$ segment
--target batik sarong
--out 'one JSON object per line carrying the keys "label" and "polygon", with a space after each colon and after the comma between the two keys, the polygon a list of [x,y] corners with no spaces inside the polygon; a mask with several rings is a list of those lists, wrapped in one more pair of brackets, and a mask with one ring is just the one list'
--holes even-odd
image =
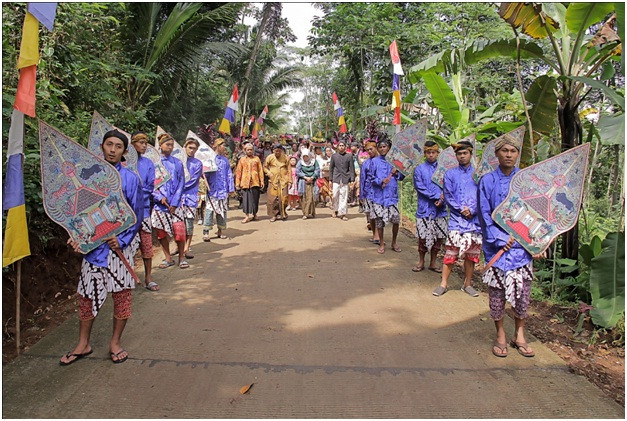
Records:
{"label": "batik sarong", "polygon": [[162,231],[161,232],[157,231],[158,237],[163,238],[163,233],[173,237],[175,241],[185,241],[185,226],[184,222],[185,216],[185,210],[181,207],[177,207],[174,214],[167,212],[161,211],[155,208],[152,212],[151,216],[152,228]]}
{"label": "batik sarong", "polygon": [[446,237],[448,226],[447,221],[445,217],[440,217],[436,218],[416,218],[416,236],[419,240],[419,252],[430,252],[434,245],[436,250],[440,250],[441,244],[441,240],[445,239]]}
{"label": "batik sarong", "polygon": [[376,227],[379,228],[383,228],[386,224],[390,223],[395,224],[400,224],[400,213],[397,204],[385,207],[375,202],[371,202],[372,206],[371,218],[375,219]]}
{"label": "batik sarong", "polygon": [[316,211],[315,207],[314,188],[314,183],[310,184],[305,184],[305,190],[303,195],[301,201],[302,212],[304,216],[315,216],[315,211]]}
{"label": "batik sarong", "polygon": [[260,191],[260,187],[253,187],[241,190],[243,198],[242,205],[242,209],[245,215],[255,215],[258,213],[259,205]]}
{"label": "batik sarong", "polygon": [[506,272],[501,269],[492,266],[483,274],[483,282],[489,286],[490,317],[494,320],[499,320],[503,318],[505,305],[506,301],[509,301],[517,317],[522,319],[527,317],[527,311],[530,300],[531,283],[533,280],[533,260],[526,265]]}
{"label": "batik sarong", "polygon": [[467,232],[462,234],[458,231],[452,230],[447,233],[446,248],[445,256],[443,262],[445,264],[452,264],[456,262],[459,257],[477,263],[479,260],[481,250],[482,238],[481,234],[477,232]]}
{"label": "batik sarong", "polygon": [[[114,251],[110,250],[107,259],[107,267],[96,266],[84,259],[81,266],[81,273],[77,290],[80,296],[92,301],[92,312],[95,318],[106,299],[108,293],[119,292],[126,289],[133,289],[135,286],[135,280],[122,261]],[[128,263],[132,266],[134,261],[133,258],[138,249],[140,241],[137,234],[131,242],[122,252]]]}

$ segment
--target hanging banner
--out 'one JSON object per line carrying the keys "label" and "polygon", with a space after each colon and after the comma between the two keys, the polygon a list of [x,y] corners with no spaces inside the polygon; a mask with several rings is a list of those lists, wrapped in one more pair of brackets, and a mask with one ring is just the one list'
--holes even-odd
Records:
{"label": "hanging banner", "polygon": [[74,241],[79,242],[81,253],[87,253],[102,244],[106,238],[117,235],[136,224],[136,217],[133,210],[127,203],[123,195],[120,175],[114,167],[62,133],[40,120],[39,125],[43,203],[45,211],[52,220],[63,227]]}
{"label": "hanging banner", "polygon": [[195,156],[198,159],[202,162],[203,166],[203,172],[213,172],[218,170],[216,162],[216,155],[215,151],[211,148],[191,130],[188,130],[186,138],[194,138],[199,142],[200,146]]}
{"label": "hanging banner", "polygon": [[[481,160],[473,173],[473,178],[477,184],[481,177],[486,174],[493,171],[498,167],[499,163],[495,153],[495,146],[498,141],[505,137],[508,137],[518,145],[518,150],[521,151],[525,132],[525,126],[521,126],[516,129],[492,140],[484,147]],[[515,165],[518,167],[520,163],[521,153],[519,153],[518,159]]]}
{"label": "hanging banner", "polygon": [[[432,177],[432,181],[437,184],[440,188],[444,188],[444,177],[446,170],[459,166],[453,147],[449,146],[440,153],[438,157],[438,165]],[[476,142],[475,140],[476,136],[474,133],[460,141],[469,141],[473,146],[473,151],[470,165],[475,166],[475,152]]]}
{"label": "hanging banner", "polygon": [[413,125],[395,134],[393,138],[390,150],[386,156],[386,160],[400,171],[403,175],[408,176],[423,157],[424,145],[426,140],[427,120],[426,118],[419,121]]}
{"label": "hanging banner", "polygon": [[511,180],[509,194],[505,199],[492,213],[492,219],[507,232],[531,254],[535,255],[544,252],[556,237],[574,227],[578,220],[582,199],[585,176],[587,172],[590,143],[585,143],[539,163],[518,171]]}

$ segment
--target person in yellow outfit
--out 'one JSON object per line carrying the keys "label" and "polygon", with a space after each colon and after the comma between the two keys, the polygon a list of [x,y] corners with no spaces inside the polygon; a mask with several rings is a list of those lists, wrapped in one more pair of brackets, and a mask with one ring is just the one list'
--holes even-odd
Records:
{"label": "person in yellow outfit", "polygon": [[268,156],[264,163],[264,173],[268,176],[267,199],[267,215],[271,217],[270,222],[276,221],[279,217],[285,221],[287,218],[286,208],[288,201],[288,189],[292,182],[291,177],[291,170],[288,157],[285,153],[283,145],[276,143],[273,147],[273,154]]}

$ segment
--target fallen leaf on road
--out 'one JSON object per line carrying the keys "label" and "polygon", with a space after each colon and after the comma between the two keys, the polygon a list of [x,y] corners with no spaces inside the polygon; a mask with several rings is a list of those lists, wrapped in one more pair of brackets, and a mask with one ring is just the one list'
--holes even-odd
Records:
{"label": "fallen leaf on road", "polygon": [[251,384],[244,386],[240,388],[240,394],[246,394],[251,388],[254,384],[255,383],[251,383]]}
{"label": "fallen leaf on road", "polygon": [[314,278],[314,275],[310,274],[306,275],[310,278]]}
{"label": "fallen leaf on road", "polygon": [[480,317],[480,321],[485,321],[488,319],[486,317],[482,317],[481,319]]}

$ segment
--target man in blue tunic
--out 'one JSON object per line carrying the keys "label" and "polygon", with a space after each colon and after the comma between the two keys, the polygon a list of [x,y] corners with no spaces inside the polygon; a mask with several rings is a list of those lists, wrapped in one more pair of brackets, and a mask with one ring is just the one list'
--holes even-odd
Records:
{"label": "man in blue tunic", "polygon": [[[533,278],[533,269],[532,256],[504,230],[494,222],[491,215],[495,208],[501,204],[508,194],[511,179],[520,170],[515,166],[520,150],[520,142],[507,134],[495,146],[495,152],[500,164],[496,170],[485,175],[480,179],[478,195],[479,218],[483,235],[483,249],[486,262],[490,261],[499,250],[503,249],[505,253],[483,274],[483,282],[489,285],[489,294],[490,316],[495,321],[496,337],[492,350],[493,354],[498,357],[507,357],[507,342],[504,327],[504,312],[506,301],[510,302],[514,312],[515,328],[514,337],[509,344],[525,357],[533,357],[536,353],[527,345],[524,335],[524,328],[530,297],[531,285]],[[534,259],[542,256],[533,256]]]}
{"label": "man in blue tunic", "polygon": [[450,212],[442,278],[441,284],[433,291],[433,295],[440,296],[448,292],[448,280],[454,264],[460,257],[464,259],[465,280],[461,290],[473,297],[478,297],[478,293],[471,285],[471,278],[474,270],[474,266],[479,260],[481,249],[481,235],[479,223],[477,219],[477,186],[472,177],[473,169],[471,164],[473,145],[467,141],[461,141],[453,146],[459,165],[446,171],[444,179],[444,197]]}
{"label": "man in blue tunic", "polygon": [[209,234],[214,224],[214,214],[215,214],[217,226],[217,238],[227,238],[222,232],[227,226],[228,195],[235,191],[234,184],[234,180],[229,160],[226,156],[227,151],[225,139],[219,138],[214,141],[213,148],[216,153],[216,163],[218,170],[213,172],[205,173],[208,184],[207,204],[205,214],[203,230],[203,241],[209,242],[210,238]]}
{"label": "man in blue tunic", "polygon": [[377,230],[375,226],[375,218],[372,214],[373,181],[374,175],[372,168],[373,159],[378,156],[377,145],[375,141],[367,141],[364,148],[370,157],[363,162],[360,172],[360,180],[359,197],[361,205],[361,211],[365,214],[368,226],[369,226],[372,232],[372,237],[368,240],[378,245],[380,243]]}
{"label": "man in blue tunic", "polygon": [[140,178],[143,195],[143,203],[144,209],[141,217],[142,221],[140,232],[140,249],[144,265],[145,279],[145,287],[150,291],[159,291],[159,285],[152,280],[152,259],[153,255],[151,214],[152,208],[151,200],[153,196],[155,176],[155,170],[153,162],[149,159],[143,156],[147,149],[148,143],[148,138],[145,132],[140,131],[133,133],[131,139],[132,146],[136,149],[138,155],[137,168]]}
{"label": "man in blue tunic", "polygon": [[[111,130],[104,135],[101,147],[106,161],[115,167],[120,174],[122,191],[127,202],[132,208],[137,218],[137,223],[119,235],[106,239],[104,243],[84,256],[78,285],[79,303],[79,341],[76,347],[61,358],[60,365],[64,366],[69,365],[93,352],[90,342],[90,338],[93,322],[110,291],[114,302],[113,319],[113,334],[109,343],[110,358],[115,363],[121,363],[127,360],[128,354],[121,346],[121,337],[127,321],[131,316],[131,291],[135,286],[135,278],[116,252],[121,252],[128,263],[132,264],[134,255],[140,244],[138,233],[142,223],[143,207],[143,198],[139,179],[136,174],[121,165],[121,161],[128,146],[128,137],[116,130]],[[69,239],[68,243],[78,252],[80,248],[78,242]]]}
{"label": "man in blue tunic", "polygon": [[375,223],[380,241],[380,245],[377,252],[381,254],[385,253],[384,230],[385,224],[392,223],[392,236],[391,249],[396,252],[401,252],[401,248],[397,245],[397,238],[400,222],[400,212],[398,206],[398,181],[404,180],[404,175],[386,161],[385,157],[389,151],[391,144],[391,140],[386,136],[382,136],[379,140],[377,149],[380,156],[373,158],[372,169],[374,175],[372,183],[373,187],[372,212],[375,218]]}
{"label": "man in blue tunic", "polygon": [[185,253],[184,251],[185,258],[191,259],[195,256],[191,252],[191,243],[193,234],[195,217],[196,213],[196,208],[198,204],[198,197],[199,181],[203,174],[203,165],[201,161],[194,157],[201,144],[194,138],[188,138],[184,146],[187,157],[187,168],[190,175],[189,180],[185,183],[183,188],[182,203],[185,215],[186,236]]}
{"label": "man in blue tunic", "polygon": [[157,238],[161,244],[165,258],[159,267],[163,269],[174,265],[169,248],[169,236],[173,237],[179,252],[179,267],[183,269],[190,266],[184,258],[185,236],[185,225],[184,220],[185,216],[182,205],[182,196],[185,179],[183,164],[180,160],[172,156],[175,141],[169,133],[162,133],[158,140],[161,150],[161,160],[163,165],[172,177],[154,192],[155,205],[152,212],[151,219],[157,234]]}
{"label": "man in blue tunic", "polygon": [[424,149],[425,162],[417,166],[414,172],[413,183],[417,193],[416,228],[416,235],[418,239],[419,262],[411,271],[418,272],[424,270],[426,253],[430,251],[430,261],[429,270],[441,273],[442,271],[436,264],[437,255],[441,248],[442,239],[446,238],[447,226],[446,217],[447,213],[442,189],[431,179],[437,167],[437,160],[439,153],[439,146],[434,142],[430,140],[425,142]]}

